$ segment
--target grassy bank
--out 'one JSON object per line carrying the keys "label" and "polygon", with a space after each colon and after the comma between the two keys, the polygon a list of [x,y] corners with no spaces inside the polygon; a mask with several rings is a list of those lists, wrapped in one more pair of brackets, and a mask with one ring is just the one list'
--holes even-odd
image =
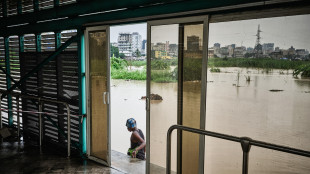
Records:
{"label": "grassy bank", "polygon": [[305,64],[310,64],[310,62],[308,61],[298,61],[282,60],[266,58],[261,58],[257,59],[253,58],[230,58],[226,59],[220,58],[209,58],[208,61],[208,66],[211,67],[236,67],[253,68],[272,69],[295,69]]}
{"label": "grassy bank", "polygon": [[146,72],[145,70],[139,71],[140,70],[132,71],[128,71],[124,69],[120,70],[115,69],[111,69],[111,78],[114,79],[118,79],[135,80],[146,80]]}
{"label": "grassy bank", "polygon": [[[252,58],[230,58],[226,59],[220,58],[208,58],[208,67],[211,67],[211,72],[220,72],[220,67],[230,67],[253,68],[258,68],[265,69],[267,72],[272,69],[282,69],[286,70],[290,69],[294,69],[294,76],[300,75],[304,77],[310,77],[310,61],[299,61],[281,60],[265,58],[254,59]],[[112,58],[111,65],[111,78],[116,79],[146,80],[146,70],[128,71],[127,68],[129,66],[146,66],[146,61],[131,61],[129,62],[125,60],[117,58]],[[169,67],[177,65],[177,59],[171,60],[152,60],[151,67],[152,71],[151,76],[152,81],[157,82],[176,82],[177,78],[177,68],[171,72]],[[184,80],[201,80],[201,64],[202,60],[194,58],[188,58],[184,60]]]}

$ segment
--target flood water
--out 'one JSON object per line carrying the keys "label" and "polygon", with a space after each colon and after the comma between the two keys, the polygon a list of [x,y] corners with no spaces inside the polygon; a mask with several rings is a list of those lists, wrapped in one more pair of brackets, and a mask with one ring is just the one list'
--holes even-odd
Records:
{"label": "flood water", "polygon": [[[237,136],[246,136],[258,140],[305,150],[310,151],[310,78],[293,78],[291,71],[286,71],[274,70],[267,73],[260,69],[230,68],[221,68],[221,73],[211,73],[208,70],[207,89],[206,122],[206,130]],[[139,99],[146,94],[146,81],[139,81],[112,80],[111,93],[112,102],[111,106],[112,110],[111,114],[112,120],[112,149],[126,154],[129,144],[129,139],[130,135],[125,126],[126,118],[133,117],[138,121],[138,126],[146,134],[145,122],[146,124],[145,100]],[[165,167],[166,157],[165,153],[166,141],[166,131],[169,126],[176,123],[176,118],[169,118],[176,116],[176,107],[177,83],[151,83],[152,87],[163,97],[163,101],[151,105],[151,113],[153,107],[160,107],[162,113],[167,114],[157,114],[155,119],[151,119],[151,137],[156,135],[156,141],[154,141],[151,148],[162,149],[160,153],[155,153],[151,154],[151,162],[159,166]],[[275,151],[252,146],[249,157],[249,173],[283,173],[287,174],[300,173],[310,173],[310,162],[309,158],[297,156]],[[236,173],[242,173],[242,152],[240,143],[230,142],[213,138],[206,137],[205,160],[205,173],[227,174]],[[172,162],[172,168],[176,167]]]}

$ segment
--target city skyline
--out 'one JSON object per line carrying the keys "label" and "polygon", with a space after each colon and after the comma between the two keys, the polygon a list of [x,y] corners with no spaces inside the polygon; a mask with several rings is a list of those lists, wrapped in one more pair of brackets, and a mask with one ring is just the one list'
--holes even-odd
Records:
{"label": "city skyline", "polygon": [[[262,30],[261,35],[261,44],[266,43],[275,43],[274,47],[279,47],[286,50],[292,46],[298,49],[305,49],[310,50],[310,15],[298,15],[296,16],[292,16],[269,18],[256,19],[237,21],[214,23],[210,23],[209,42],[209,47],[212,47],[214,43],[220,43],[224,46],[234,44],[241,46],[250,47],[254,48],[256,39],[257,28],[259,24]],[[168,40],[170,44],[177,43],[178,35],[178,24],[172,24],[170,25],[165,25],[152,27],[152,42],[155,43],[160,42],[164,43]],[[142,36],[142,40],[146,39],[146,23],[140,23],[140,24],[116,26],[111,26],[111,32],[110,37],[111,42],[117,42],[118,32],[138,32]]]}

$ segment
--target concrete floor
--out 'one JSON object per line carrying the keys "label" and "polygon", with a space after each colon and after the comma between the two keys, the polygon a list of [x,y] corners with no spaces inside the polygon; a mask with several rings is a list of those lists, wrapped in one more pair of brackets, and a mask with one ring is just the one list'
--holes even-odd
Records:
{"label": "concrete floor", "polygon": [[[114,167],[110,168],[97,163],[90,160],[84,160],[78,156],[73,156],[69,158],[66,157],[66,154],[61,154],[54,149],[46,147],[41,148],[41,151],[38,146],[28,145],[24,142],[10,141],[4,141],[1,143],[0,141],[0,174],[23,173],[23,174],[46,173],[96,173],[113,174],[136,173],[133,169],[136,167],[133,167],[128,171],[123,167],[127,165],[120,163],[122,162],[126,162],[126,160],[121,161],[118,165],[123,166],[121,170]],[[137,161],[130,164],[137,164],[141,167],[145,161]],[[126,159],[123,156],[122,159]]]}

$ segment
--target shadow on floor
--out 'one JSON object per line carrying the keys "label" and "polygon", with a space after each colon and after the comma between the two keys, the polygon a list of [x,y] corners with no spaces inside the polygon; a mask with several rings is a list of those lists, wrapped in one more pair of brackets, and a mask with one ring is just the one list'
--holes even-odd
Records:
{"label": "shadow on floor", "polygon": [[38,146],[28,145],[24,142],[10,141],[0,142],[0,174],[10,174],[21,173],[25,174],[46,173],[93,173],[116,174],[121,174],[125,173],[113,168],[107,167],[92,161],[83,159],[79,156],[73,156],[69,158],[66,157],[66,154],[61,154],[55,149],[48,147],[42,147],[41,150]]}
{"label": "shadow on floor", "polygon": [[[43,146],[40,150],[40,147],[32,143],[28,144],[22,141],[19,142],[15,139],[11,140],[5,139],[2,143],[0,138],[0,174],[14,174],[21,173],[26,174],[49,173],[87,173],[122,174],[128,173],[131,174],[145,174],[145,166],[146,161],[130,157],[125,154],[116,151],[112,151],[112,167],[108,167],[103,165],[87,159],[83,159],[78,155],[74,155],[69,158],[66,157],[66,153],[56,148],[52,148],[48,146]],[[165,169],[161,167],[151,165],[151,174],[160,174],[165,173]]]}

